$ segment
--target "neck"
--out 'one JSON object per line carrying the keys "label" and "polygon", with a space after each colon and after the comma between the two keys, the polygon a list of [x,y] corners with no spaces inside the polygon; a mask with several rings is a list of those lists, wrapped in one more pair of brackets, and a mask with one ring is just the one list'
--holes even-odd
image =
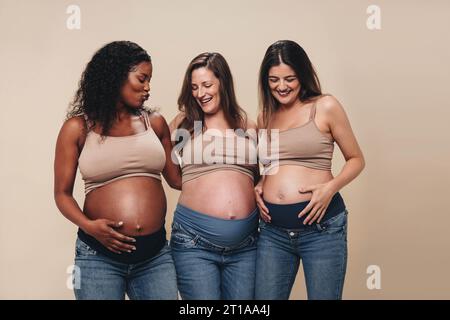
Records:
{"label": "neck", "polygon": [[304,105],[299,99],[297,99],[291,103],[287,104],[280,104],[279,106],[279,110],[282,111],[287,111],[291,110],[296,107],[300,107]]}
{"label": "neck", "polygon": [[205,114],[205,125],[208,129],[213,128],[218,129],[222,129],[224,130],[230,127],[225,117],[225,115],[223,110],[222,107],[219,111],[213,114],[209,115],[210,114]]}
{"label": "neck", "polygon": [[122,103],[119,103],[116,107],[116,121],[119,122],[126,119],[129,119],[133,113],[134,110],[131,108],[127,106]]}

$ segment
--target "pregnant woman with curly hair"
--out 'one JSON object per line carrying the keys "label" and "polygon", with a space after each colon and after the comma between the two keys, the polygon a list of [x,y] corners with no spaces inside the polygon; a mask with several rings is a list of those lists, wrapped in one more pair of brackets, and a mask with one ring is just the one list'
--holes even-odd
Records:
{"label": "pregnant woman with curly hair", "polygon": [[[161,172],[171,187],[179,189],[181,185],[180,169],[172,163],[170,156],[172,149],[168,125],[160,114],[144,109],[143,104],[149,98],[150,84],[153,69],[150,57],[145,50],[133,42],[121,41],[108,44],[96,53],[86,67],[73,103],[73,107],[61,129],[57,140],[55,158],[55,180],[54,191],[56,204],[63,215],[79,227],[76,244],[75,275],[79,282],[75,289],[76,299],[124,299],[126,293],[130,299],[177,299],[176,275],[171,253],[167,244],[165,228],[166,198],[161,182]],[[78,165],[85,184],[85,201],[82,211],[72,195]]]}

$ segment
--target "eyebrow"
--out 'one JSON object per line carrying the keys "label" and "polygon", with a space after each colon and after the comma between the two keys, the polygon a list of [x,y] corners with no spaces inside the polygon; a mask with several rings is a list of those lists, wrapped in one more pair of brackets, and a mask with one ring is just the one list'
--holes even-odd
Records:
{"label": "eyebrow", "polygon": [[[296,75],[287,75],[289,76],[285,76],[284,78],[297,77]],[[270,75],[267,77],[272,78],[280,78],[278,76]]]}
{"label": "eyebrow", "polygon": [[[205,83],[212,84],[212,81],[210,80],[205,81],[201,82],[201,84],[207,84]],[[191,83],[191,85],[198,85],[195,83]]]}

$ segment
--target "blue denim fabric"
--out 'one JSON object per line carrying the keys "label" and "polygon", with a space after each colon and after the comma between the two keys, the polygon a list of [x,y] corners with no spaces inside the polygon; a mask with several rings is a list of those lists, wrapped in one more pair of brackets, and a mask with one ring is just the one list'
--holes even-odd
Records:
{"label": "blue denim fabric", "polygon": [[75,260],[74,277],[79,277],[79,288],[74,287],[75,296],[77,300],[124,300],[126,293],[131,300],[177,300],[176,274],[170,248],[167,243],[160,252],[153,257],[140,263],[132,264],[121,263],[103,255],[90,247],[78,238],[76,242],[76,253]]}
{"label": "blue denim fabric", "polygon": [[208,299],[215,300],[254,299],[256,252],[256,246],[258,235],[256,230],[239,244],[232,247],[225,247],[214,244],[197,234],[193,230],[174,221],[172,227],[172,233],[170,243],[177,273],[178,286],[182,299],[191,300],[203,300]]}
{"label": "blue denim fabric", "polygon": [[260,235],[258,240],[255,295],[256,299],[266,300],[288,299],[301,261],[304,271],[308,300],[337,300],[342,299],[342,295],[347,263],[347,209],[334,217],[320,223],[305,227],[301,229],[286,229],[260,221]]}
{"label": "blue denim fabric", "polygon": [[257,208],[250,213],[249,216],[243,219],[222,219],[207,215],[207,214],[198,212],[182,205],[178,204],[175,210],[173,222],[174,221],[188,228],[204,238],[217,245],[224,247],[232,247],[240,243],[258,228],[259,216],[259,212]]}

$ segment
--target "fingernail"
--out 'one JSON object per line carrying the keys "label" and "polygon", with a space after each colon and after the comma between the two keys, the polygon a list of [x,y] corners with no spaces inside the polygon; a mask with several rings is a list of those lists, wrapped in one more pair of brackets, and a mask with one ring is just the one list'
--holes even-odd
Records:
{"label": "fingernail", "polygon": [[134,247],[131,249],[135,251],[136,249],[136,247]]}
{"label": "fingernail", "polygon": [[123,223],[123,221],[121,221],[117,224],[122,225]]}
{"label": "fingernail", "polygon": [[131,250],[126,251],[129,253],[131,253]]}

